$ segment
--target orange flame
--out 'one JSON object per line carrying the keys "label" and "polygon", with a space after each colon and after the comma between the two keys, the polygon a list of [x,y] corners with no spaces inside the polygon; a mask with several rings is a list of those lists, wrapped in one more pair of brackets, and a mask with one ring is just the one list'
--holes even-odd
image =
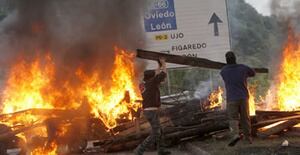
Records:
{"label": "orange flame", "polygon": [[[5,90],[3,91],[2,102],[3,102],[2,109],[2,113],[11,113],[28,109],[37,108],[42,108],[47,109],[55,107],[52,105],[53,99],[52,95],[44,92],[51,92],[53,88],[49,87],[53,78],[54,72],[54,66],[50,56],[46,56],[44,65],[42,64],[39,58],[35,59],[32,63],[28,63],[24,60],[21,60],[20,62],[13,66],[9,74],[8,79]],[[22,125],[30,125],[38,121],[43,121],[45,118],[34,116],[30,114],[24,114],[17,116],[13,119],[9,119],[2,123],[9,125],[7,126]],[[24,135],[21,136],[24,137]]]}
{"label": "orange flame", "polygon": [[249,105],[249,112],[250,116],[255,116],[256,113],[255,112],[256,110],[255,105],[256,101],[255,103],[255,96],[254,98],[255,94],[254,95],[255,91],[255,88],[253,87],[248,87],[249,93],[249,97],[248,101]]}
{"label": "orange flame", "polygon": [[277,98],[278,108],[281,110],[287,111],[298,110],[300,109],[300,96],[299,92],[300,88],[300,46],[299,37],[295,36],[295,34],[291,29],[289,32],[288,41],[283,51],[283,57],[281,66],[278,78],[279,82],[275,83],[277,84]]}
{"label": "orange flame", "polygon": [[208,99],[210,103],[209,108],[210,109],[216,108],[217,107],[221,107],[221,106],[223,102],[223,89],[219,86],[217,90],[215,90],[209,95]]}
{"label": "orange flame", "polygon": [[[18,63],[13,66],[9,74],[7,83],[2,98],[3,105],[2,109],[2,113],[11,113],[24,110],[36,108],[40,108],[49,109],[54,108],[53,104],[53,96],[45,92],[52,92],[54,93],[50,85],[54,75],[54,66],[52,60],[50,56],[45,56],[44,65],[39,57],[35,59],[32,63],[28,63],[24,60],[22,60]],[[13,118],[5,121],[6,122],[0,122],[10,126],[21,125],[28,126],[34,123],[43,121],[46,117],[39,116],[35,116],[28,113],[24,113]],[[35,128],[32,132],[35,135],[43,136],[47,135],[46,128],[44,127]],[[22,138],[26,141],[29,141],[25,138],[31,138],[27,136],[29,135],[19,134],[18,136]],[[39,154],[38,152],[33,154]]]}
{"label": "orange flame", "polygon": [[54,143],[51,143],[49,147],[46,147],[46,146],[42,148],[37,148],[30,152],[32,153],[29,155],[57,155],[57,148],[58,148],[57,144],[53,142]]}
{"label": "orange flame", "polygon": [[[115,59],[112,72],[111,73],[103,72],[100,70],[95,70],[91,75],[87,75],[82,69],[78,69],[73,75],[78,77],[81,83],[77,84],[76,86],[72,86],[71,82],[67,80],[62,86],[58,86],[54,85],[55,77],[55,66],[50,54],[43,59],[38,57],[32,62],[20,61],[13,66],[9,72],[6,87],[3,92],[2,99],[3,105],[1,108],[2,114],[12,113],[35,108],[48,109],[76,109],[80,107],[80,104],[88,104],[91,116],[101,119],[105,126],[109,129],[117,126],[117,119],[132,119],[132,111],[136,111],[141,105],[134,102],[140,98],[135,80],[136,74],[134,69],[134,61],[135,55],[115,47]],[[36,116],[29,113],[22,113],[22,115],[15,116],[12,118],[3,122],[9,126],[21,125],[28,126],[38,122],[42,122],[50,116]],[[56,154],[57,144],[54,143],[50,145],[54,148],[50,150],[43,148],[38,148],[32,152],[33,155],[38,154]],[[47,136],[47,132],[44,127],[34,129],[33,135]],[[110,79],[103,80],[99,76],[103,74],[107,74],[110,75]],[[21,135],[25,141],[32,136]],[[67,132],[65,128],[60,131],[63,131],[61,136]]]}
{"label": "orange flame", "polygon": [[[117,54],[115,59],[113,72],[111,77],[112,81],[111,85],[109,89],[105,89],[106,83],[100,80],[98,72],[94,72],[93,75],[89,76],[85,75],[81,70],[77,71],[77,75],[82,79],[83,83],[83,91],[82,93],[88,100],[92,109],[92,113],[96,117],[101,119],[106,126],[106,127],[111,128],[116,127],[117,123],[116,119],[120,118],[123,115],[125,118],[130,119],[132,118],[130,111],[130,109],[135,110],[140,107],[140,104],[136,104],[135,102],[138,98],[138,92],[133,81],[135,74],[133,62],[134,56],[132,53],[127,53],[123,50],[115,48]],[[124,116],[123,114],[128,114]]]}
{"label": "orange flame", "polygon": [[[217,90],[213,91],[209,96],[208,99],[210,103],[209,108],[210,109],[216,108],[217,107],[221,107],[224,100],[223,97],[223,93],[224,93],[223,89],[219,86]],[[248,98],[249,106],[249,110],[250,116],[254,116],[255,114],[255,109],[256,111],[255,105],[256,101],[255,103],[254,91],[255,93],[255,87],[248,87],[249,93],[249,100]]]}
{"label": "orange flame", "polygon": [[10,113],[23,110],[30,108],[53,108],[51,98],[46,98],[42,91],[47,91],[49,85],[52,79],[54,72],[54,67],[51,62],[51,58],[47,57],[45,66],[41,66],[39,59],[36,59],[32,64],[28,64],[23,60],[19,63],[14,66],[11,70],[7,84],[2,97],[3,102],[3,106],[2,113]]}

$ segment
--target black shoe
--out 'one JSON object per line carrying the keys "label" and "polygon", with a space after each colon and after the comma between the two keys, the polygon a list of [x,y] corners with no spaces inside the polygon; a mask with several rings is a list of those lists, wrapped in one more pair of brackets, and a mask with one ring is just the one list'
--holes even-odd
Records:
{"label": "black shoe", "polygon": [[228,146],[232,147],[236,145],[237,142],[241,139],[240,136],[236,135],[238,136],[235,136],[233,137],[228,145]]}
{"label": "black shoe", "polygon": [[158,155],[170,155],[172,153],[169,151],[160,151],[159,150]]}

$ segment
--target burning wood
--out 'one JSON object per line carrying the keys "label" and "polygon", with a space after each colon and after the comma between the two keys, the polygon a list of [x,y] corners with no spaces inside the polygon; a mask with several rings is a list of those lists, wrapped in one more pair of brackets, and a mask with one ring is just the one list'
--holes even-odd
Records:
{"label": "burning wood", "polygon": [[[1,122],[11,127],[16,125],[21,126],[30,126],[21,130],[16,130],[10,133],[6,133],[0,136],[5,137],[20,133],[22,138],[29,143],[34,136],[47,137],[54,140],[49,140],[49,145],[57,146],[56,139],[64,139],[72,128],[77,128],[78,130],[85,131],[89,125],[90,120],[95,118],[100,120],[98,125],[93,125],[99,127],[98,132],[104,130],[111,130],[117,126],[122,120],[131,121],[141,105],[135,101],[139,99],[138,87],[134,80],[136,75],[134,68],[134,55],[123,50],[115,48],[116,55],[112,73],[110,73],[111,80],[103,80],[100,75],[102,71],[94,71],[90,74],[86,73],[82,68],[78,68],[74,74],[79,84],[71,85],[70,81],[66,81],[61,87],[57,87],[54,76],[55,72],[55,68],[51,56],[47,55],[44,59],[38,56],[34,62],[27,62],[23,60],[15,64],[9,73],[7,83],[2,97],[3,105],[1,110],[0,121]],[[46,127],[37,127],[31,125],[34,123],[43,122],[48,121]],[[75,127],[74,122],[81,119],[81,124],[87,127],[83,128]],[[52,124],[48,120],[59,119]],[[63,128],[69,123],[73,124],[69,127]],[[80,139],[85,139],[86,134],[83,133],[84,136]],[[30,131],[30,136],[25,134]],[[57,131],[62,131],[57,136]],[[101,136],[109,135],[109,132]],[[73,143],[80,140],[74,140]]]}
{"label": "burning wood", "polygon": [[290,128],[298,124],[299,122],[300,124],[300,120],[294,119],[290,120],[284,121],[277,122],[277,123],[273,125],[274,124],[270,124],[273,126],[269,126],[271,125],[265,127],[260,130],[257,134],[259,137],[266,138],[271,135],[276,134],[288,128]]}
{"label": "burning wood", "polygon": [[[168,141],[165,143],[172,144],[176,144],[180,142],[183,138],[189,137],[193,137],[206,134],[217,130],[222,130],[228,128],[228,125],[226,121],[219,121],[213,120],[215,121],[206,121],[206,122],[191,126],[175,126],[168,123],[162,123],[165,140]],[[110,139],[101,140],[98,142],[94,144],[97,146],[99,146],[108,152],[115,151],[119,151],[124,149],[123,145],[126,145],[126,149],[129,149],[134,147],[147,136],[148,136],[150,131],[149,129],[147,130],[142,130],[140,133],[140,137],[137,137],[135,133],[133,132],[130,134],[122,134],[122,131],[120,134],[115,137]],[[131,128],[132,131],[134,131],[134,128]]]}
{"label": "burning wood", "polygon": [[286,45],[283,50],[283,56],[279,72],[277,75],[277,77],[279,81],[275,83],[276,87],[276,92],[272,92],[272,94],[274,94],[277,99],[278,108],[281,110],[288,111],[300,110],[300,97],[299,92],[300,88],[299,84],[300,80],[300,69],[299,71],[300,64],[299,59],[300,61],[300,47],[299,36],[296,36],[296,32],[294,32],[292,28],[289,31],[288,38],[286,44]]}
{"label": "burning wood", "polygon": [[[139,99],[134,79],[135,73],[133,63],[134,56],[131,54],[119,49],[115,49],[117,53],[115,59],[114,68],[111,74],[113,83],[106,84],[106,81],[101,80],[100,72],[85,73],[80,67],[75,74],[80,84],[76,87],[68,84],[64,85],[64,89],[61,90],[52,85],[55,71],[51,62],[51,57],[46,58],[47,63],[41,64],[38,60],[32,64],[24,62],[15,66],[9,76],[9,80],[3,97],[4,105],[0,120],[11,127],[15,125],[24,125],[17,129],[0,134],[0,140],[9,138],[19,133],[23,133],[43,126],[47,129],[39,131],[45,135],[33,135],[42,138],[46,137],[41,144],[47,144],[47,147],[43,147],[34,148],[33,152],[37,154],[41,152],[54,152],[58,149],[59,145],[66,145],[73,150],[78,151],[79,148],[83,148],[86,142],[82,139],[100,139],[95,145],[100,146],[103,151],[116,151],[124,149],[129,149],[135,147],[143,138],[149,134],[149,125],[144,118],[138,118],[133,121],[133,115],[132,111],[137,111],[136,116],[139,116],[139,110],[140,104],[134,102]],[[202,136],[210,136],[218,131],[227,129],[228,125],[226,111],[211,111],[215,108],[220,106],[223,100],[222,96],[223,90],[219,88],[206,100],[191,100],[177,104],[169,104],[167,108],[162,111],[161,124],[164,130],[166,140],[168,144],[174,144],[179,142],[184,139]],[[254,112],[252,118],[257,118],[252,120],[254,130],[264,128],[266,130],[260,130],[256,133],[263,137],[278,133],[298,123],[300,118],[299,112],[275,112],[257,111],[255,116],[255,107],[251,107],[251,112]],[[168,62],[218,69],[225,64],[204,59],[186,57],[164,54],[148,51],[138,50],[137,57],[155,60],[160,56],[166,57]],[[255,105],[254,92],[250,91],[250,96],[249,103]],[[257,68],[256,71],[262,73],[267,73],[269,70],[262,68]],[[210,102],[204,109],[200,103]],[[25,136],[26,132],[23,136],[30,141],[31,137]],[[280,123],[274,126],[265,126],[280,122]],[[80,125],[76,122],[84,122],[87,124]],[[65,105],[61,101],[71,101]],[[43,122],[34,125],[33,122]],[[31,105],[22,104],[29,102]],[[278,108],[282,110],[286,108]],[[67,98],[63,97],[66,94]]]}
{"label": "burning wood", "polygon": [[10,130],[4,133],[0,133],[0,141],[6,140],[12,137],[13,137],[18,134],[24,132],[28,131],[26,130],[31,130],[35,128],[40,127],[46,124],[42,123],[38,123],[27,127],[23,127],[19,129],[13,130],[15,131],[10,131]]}
{"label": "burning wood", "polygon": [[[182,105],[174,105],[173,107],[163,110],[161,121],[161,124],[164,129],[165,137],[168,145],[173,145],[179,143],[183,139],[208,135],[210,136],[217,131],[228,129],[228,125],[226,111],[217,111],[203,112],[198,103],[191,101],[190,102]],[[93,132],[93,138],[99,137],[99,141],[94,144],[96,146],[100,146],[101,150],[105,152],[118,151],[125,149],[129,149],[133,148],[149,134],[150,128],[149,124],[145,120],[143,117],[139,121],[131,122],[127,122],[112,129],[119,134],[111,136],[105,130],[102,134],[106,133],[107,136],[96,136],[96,133],[100,133],[100,129],[90,126],[88,130]],[[264,135],[275,134],[295,124],[294,120],[300,119],[296,112],[266,112],[258,111],[255,117],[260,118],[258,122],[252,122],[254,128],[267,126],[267,125],[278,122],[286,119],[289,123],[279,127],[269,129],[263,132]],[[53,116],[58,117],[57,121],[49,121],[54,123],[48,124],[48,131],[54,131],[54,134],[48,133],[48,136],[55,135],[57,128],[52,126],[61,124],[70,123],[75,125],[78,121],[78,117],[82,117],[82,115],[75,115],[80,113],[78,111],[37,109],[30,109],[22,112],[36,115],[52,114]],[[3,114],[1,118],[9,119],[7,118],[14,118],[14,115],[20,115],[23,113],[20,112],[9,114],[10,117]],[[60,141],[64,141],[61,137],[57,137],[53,136],[48,144],[56,146],[50,141],[61,139]],[[30,130],[36,126],[30,127],[19,130],[15,130],[13,134],[23,132],[22,130]],[[4,137],[12,135],[12,132],[3,133]],[[82,144],[74,144],[73,150],[75,150]],[[77,136],[80,127],[73,126],[72,128],[76,129]],[[273,114],[270,118],[265,117],[268,114]],[[82,133],[84,137],[81,138],[87,137],[87,133]],[[281,118],[285,114],[290,116]],[[70,114],[64,116],[64,112]],[[35,151],[44,151],[40,147],[40,150]],[[53,147],[54,150],[58,148],[57,147]],[[78,139],[72,141],[80,141]],[[74,124],[71,120],[74,119]],[[65,119],[69,121],[62,121]],[[139,130],[137,133],[137,126]],[[259,132],[258,135],[263,134]],[[273,118],[277,115],[276,119]],[[71,133],[71,136],[75,133]]]}
{"label": "burning wood", "polygon": [[[227,116],[225,111],[208,112],[202,112],[198,111],[198,114],[196,111],[194,114],[202,117],[202,122],[194,122],[194,125],[186,125],[182,126],[178,125],[174,125],[174,124],[170,126],[162,125],[164,128],[165,139],[167,144],[173,145],[180,142],[182,138],[183,139],[207,135],[212,135],[217,131],[221,131],[228,128]],[[125,145],[129,149],[133,148],[149,134],[149,130],[141,130],[140,137],[136,137],[132,127],[132,134],[123,134],[120,131],[120,135],[112,139],[108,139],[99,141],[95,145],[99,146],[103,149],[102,151],[112,152],[117,151],[123,150]],[[273,127],[268,129],[263,132],[259,132],[258,135],[262,136],[262,134],[266,135],[276,134],[283,130],[292,126],[298,123],[299,121],[294,119],[300,117],[295,115],[288,118],[284,118],[288,123],[286,124],[284,123],[278,126]],[[265,122],[277,122],[278,122],[279,118],[278,120],[266,120],[263,122],[252,122],[254,128],[262,124],[266,126]]]}
{"label": "burning wood", "polygon": [[260,121],[252,126],[254,126],[254,127],[258,128],[272,124],[280,121],[284,121],[294,119],[300,119],[300,115],[296,115],[298,114],[295,115],[286,117],[282,117],[274,119]]}

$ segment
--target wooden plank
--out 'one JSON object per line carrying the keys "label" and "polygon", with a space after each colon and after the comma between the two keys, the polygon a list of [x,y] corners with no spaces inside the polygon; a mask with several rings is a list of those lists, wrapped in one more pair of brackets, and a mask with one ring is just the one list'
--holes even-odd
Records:
{"label": "wooden plank", "polygon": [[[136,126],[133,126],[125,130],[121,131],[120,131],[118,135],[125,136],[131,134],[136,134],[137,128],[136,130]],[[151,127],[149,123],[148,122],[147,120],[146,122],[140,123],[139,123],[138,127],[139,125],[138,129],[139,127],[138,131],[139,129],[139,134],[141,134],[141,131],[150,131],[151,129]],[[169,118],[167,117],[162,117],[161,116],[160,121],[161,126],[168,126],[172,125],[172,124]]]}
{"label": "wooden plank", "polygon": [[269,120],[261,121],[255,124],[254,123],[252,127],[257,128],[263,127],[268,125],[271,124],[281,121],[290,120],[296,119],[300,119],[300,115],[294,115],[296,116],[291,116],[279,118]]}
{"label": "wooden plank", "polygon": [[268,120],[276,119],[284,117],[299,115],[300,113],[299,111],[266,111],[256,110],[256,119],[258,122]]}
{"label": "wooden plank", "polygon": [[[151,51],[144,50],[140,49],[137,49],[137,54],[135,55],[139,58],[151,60],[155,60],[155,61],[159,59],[159,57],[163,57],[166,58],[166,62],[192,66],[199,67],[214,69],[220,69],[227,64],[224,63],[215,61],[214,61],[202,58],[190,57],[162,53]],[[258,73],[267,73],[269,72],[267,68],[252,68]]]}
{"label": "wooden plank", "polygon": [[260,110],[256,110],[256,114],[259,115],[281,115],[279,116],[291,115],[300,114],[300,111],[268,111]]}
{"label": "wooden plank", "polygon": [[257,135],[262,138],[266,138],[270,136],[278,133],[290,127],[292,127],[296,125],[300,122],[299,120],[293,119],[294,120],[289,120],[285,122],[283,122],[273,127],[271,127],[266,129],[262,129],[262,130],[257,132]]}
{"label": "wooden plank", "polygon": [[7,132],[5,133],[1,133],[0,136],[0,141],[11,138],[12,137],[18,134],[26,131],[31,130],[35,128],[40,127],[46,125],[43,123],[37,123],[39,124],[30,125],[32,126],[25,127],[12,131]]}
{"label": "wooden plank", "polygon": [[[212,132],[221,130],[229,128],[228,127],[228,123],[226,122],[208,122],[200,124],[194,126],[178,127],[168,127],[163,130],[166,142],[174,141],[179,142],[182,138],[194,136],[203,135]],[[105,150],[114,151],[116,151],[115,145],[118,149],[120,145],[124,146],[122,145],[132,144],[132,143],[137,141],[141,141],[150,134],[150,130],[142,130],[139,137],[136,136],[136,133],[133,133],[121,136],[120,134],[115,136],[114,138],[106,139],[99,140],[98,142],[94,143],[94,146],[100,146],[101,148],[105,148]],[[128,148],[123,148],[124,151]]]}
{"label": "wooden plank", "polygon": [[198,135],[202,135],[207,134],[207,133],[221,130],[229,128],[228,127],[228,123],[226,122],[206,122],[208,123],[203,123],[198,126],[197,127],[185,130],[181,130],[177,132],[174,132],[165,134],[165,139],[174,139],[172,138],[180,139],[186,137]]}
{"label": "wooden plank", "polygon": [[266,118],[271,117],[269,118],[280,117],[284,117],[298,115],[300,114],[300,111],[266,111],[256,110],[256,115],[260,117],[265,119]]}

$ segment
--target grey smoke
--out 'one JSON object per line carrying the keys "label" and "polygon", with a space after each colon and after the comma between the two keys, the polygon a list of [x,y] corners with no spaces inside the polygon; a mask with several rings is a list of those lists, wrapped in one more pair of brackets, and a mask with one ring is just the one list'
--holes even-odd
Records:
{"label": "grey smoke", "polygon": [[[55,66],[55,80],[50,84],[61,92],[66,92],[64,85],[66,81],[74,90],[82,83],[75,73],[79,67],[89,76],[94,71],[99,71],[101,80],[105,80],[106,87],[110,87],[112,82],[111,77],[114,56],[115,54],[113,48],[116,46],[129,50],[133,50],[137,48],[142,48],[143,44],[143,30],[141,20],[144,11],[147,6],[146,1],[134,0],[11,0],[13,8],[6,18],[0,22],[0,90],[4,89],[10,67],[20,60],[20,58],[24,59],[30,62],[38,55],[42,56],[50,52],[53,58]],[[63,98],[57,98],[57,103],[64,107],[69,99],[67,95]],[[136,65],[138,72],[143,66],[141,62]]]}
{"label": "grey smoke", "polygon": [[209,80],[210,81],[205,81],[199,82],[198,86],[196,87],[196,91],[194,93],[194,97],[198,99],[202,99],[206,97],[210,94],[212,90],[211,86],[212,84],[213,83]]}
{"label": "grey smoke", "polygon": [[[291,30],[297,34],[295,35],[298,35],[300,31],[300,0],[271,0],[270,7],[271,12],[272,16],[275,16],[278,21],[281,30],[282,31],[278,32],[281,36],[277,38],[281,42],[280,47],[281,47],[279,52],[273,54],[272,61],[273,59],[272,64],[273,68],[279,68],[280,63],[282,58],[282,50],[285,46],[288,38],[288,32]],[[278,71],[279,70],[273,70],[275,76],[275,78]],[[277,80],[276,77],[275,80]]]}
{"label": "grey smoke", "polygon": [[295,3],[298,3],[298,0],[272,0],[271,3],[271,13],[274,15],[282,17],[286,17],[291,16],[296,12],[297,12],[296,8]]}
{"label": "grey smoke", "polygon": [[300,21],[300,0],[272,0],[271,3],[271,14],[277,17],[278,17],[279,20],[284,23],[284,22],[291,25],[288,26],[292,26],[299,34],[300,30],[300,25],[299,27]]}
{"label": "grey smoke", "polygon": [[133,50],[143,46],[143,31],[141,22],[141,18],[146,6],[147,1],[135,0],[14,0],[14,5],[15,9],[0,24],[0,65],[7,67],[16,61],[16,58],[21,56],[29,60],[33,58],[38,54],[43,54],[50,51],[54,58],[56,65],[60,67],[58,76],[64,76],[69,72],[74,72],[74,69],[80,66],[87,70],[96,69],[109,71],[113,63],[114,54],[113,47],[116,46],[126,49]]}
{"label": "grey smoke", "polygon": [[[216,83],[211,83],[213,82],[209,80],[207,81],[203,81],[199,82],[198,86],[197,86],[195,91],[194,94],[194,98],[199,99],[208,99],[209,95],[214,91],[218,89],[218,86],[214,85],[216,86],[212,85]],[[226,109],[225,95],[224,85],[220,85],[222,90],[223,90],[223,95],[222,95],[224,100],[223,101],[221,104],[221,109]]]}

